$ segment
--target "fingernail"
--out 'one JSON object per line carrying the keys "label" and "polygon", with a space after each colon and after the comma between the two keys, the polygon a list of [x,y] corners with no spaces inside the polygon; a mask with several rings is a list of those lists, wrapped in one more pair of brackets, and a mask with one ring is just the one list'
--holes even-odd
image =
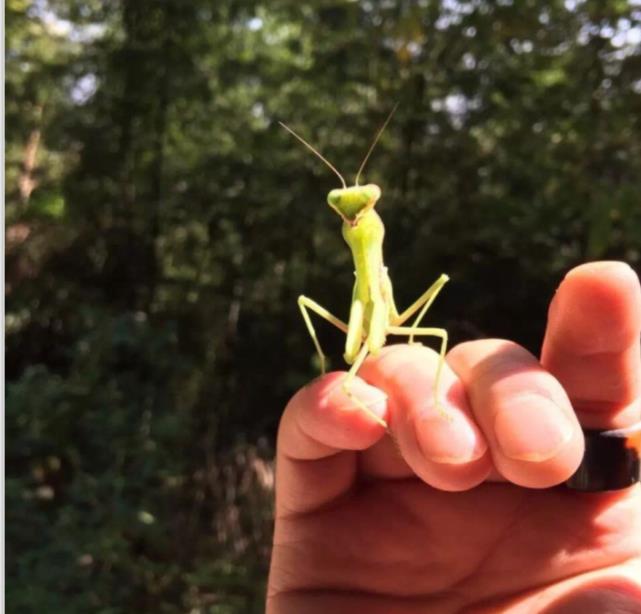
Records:
{"label": "fingernail", "polygon": [[487,451],[487,446],[481,434],[470,422],[467,418],[458,412],[451,411],[451,415],[447,416],[437,415],[417,421],[416,428],[417,439],[421,449],[426,458],[432,462],[446,464],[461,464],[473,461],[481,457]]}
{"label": "fingernail", "polygon": [[495,436],[504,455],[512,459],[536,462],[544,461],[555,456],[571,437],[573,432],[572,426],[561,408],[547,398],[537,394],[528,394],[511,399],[510,404],[499,408],[495,416],[494,427]]}
{"label": "fingernail", "polygon": [[360,410],[372,416],[376,421],[381,422],[384,418],[387,412],[387,406],[388,396],[382,390],[355,379],[349,387],[348,393],[344,390],[342,381],[337,381],[329,393],[328,397],[337,395],[341,395],[341,401],[339,409],[345,411],[356,411]]}

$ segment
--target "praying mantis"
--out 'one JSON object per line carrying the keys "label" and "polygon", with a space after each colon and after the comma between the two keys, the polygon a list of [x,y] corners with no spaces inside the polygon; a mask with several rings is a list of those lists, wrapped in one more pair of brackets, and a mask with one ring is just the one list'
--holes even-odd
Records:
{"label": "praying mantis", "polygon": [[[439,384],[448,341],[448,333],[444,328],[421,327],[420,323],[449,277],[443,274],[415,301],[400,314],[395,303],[391,280],[383,259],[384,224],[374,208],[381,196],[381,188],[374,184],[359,185],[359,180],[369,158],[396,109],[395,105],[377,133],[359,168],[353,185],[348,187],[342,175],[321,153],[285,124],[278,122],[283,127],[329,167],[340,179],[342,187],[328,192],[327,203],[342,219],[342,236],[351,250],[355,271],[355,278],[348,322],[344,322],[311,298],[301,295],[297,301],[305,324],[320,360],[321,372],[325,373],[326,360],[310,316],[311,311],[346,334],[344,360],[351,367],[342,382],[342,389],[353,403],[386,429],[388,423],[373,412],[351,390],[352,383],[359,369],[369,355],[375,356],[384,347],[388,335],[406,336],[411,344],[417,336],[432,336],[440,339],[439,359],[434,382],[435,406],[442,411],[439,399]],[[418,312],[410,327],[404,324]]]}

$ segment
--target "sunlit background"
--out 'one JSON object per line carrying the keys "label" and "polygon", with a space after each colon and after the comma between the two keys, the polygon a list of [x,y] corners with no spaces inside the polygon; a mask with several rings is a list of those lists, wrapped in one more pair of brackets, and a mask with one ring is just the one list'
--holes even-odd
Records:
{"label": "sunlit background", "polygon": [[[548,300],[567,269],[588,259],[621,259],[641,269],[641,1],[447,0],[278,1],[226,0],[6,0],[6,117],[7,609],[23,613],[221,613],[261,611],[271,535],[272,460],[277,422],[289,395],[317,372],[313,349],[297,310],[296,297],[304,292],[345,318],[354,281],[349,253],[340,236],[340,221],[324,202],[338,179],[276,123],[284,120],[317,147],[351,179],[380,124],[397,102],[399,108],[368,164],[364,178],[383,187],[379,209],[387,228],[385,252],[401,306],[413,300],[443,271],[453,277],[427,318],[435,326],[447,326],[454,342],[482,336],[508,336],[538,353]],[[341,368],[342,335],[319,323],[320,335],[335,368]]]}

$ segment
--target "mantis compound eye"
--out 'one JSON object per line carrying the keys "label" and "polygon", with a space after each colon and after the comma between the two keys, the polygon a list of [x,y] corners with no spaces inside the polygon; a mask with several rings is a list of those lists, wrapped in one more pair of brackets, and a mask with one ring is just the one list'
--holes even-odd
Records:
{"label": "mantis compound eye", "polygon": [[381,189],[377,185],[373,184],[370,184],[363,186],[363,190],[366,194],[370,202],[375,203],[378,201],[381,195]]}
{"label": "mantis compound eye", "polygon": [[328,200],[328,204],[334,208],[338,208],[341,201],[341,194],[344,190],[336,189],[329,192],[327,200]]}

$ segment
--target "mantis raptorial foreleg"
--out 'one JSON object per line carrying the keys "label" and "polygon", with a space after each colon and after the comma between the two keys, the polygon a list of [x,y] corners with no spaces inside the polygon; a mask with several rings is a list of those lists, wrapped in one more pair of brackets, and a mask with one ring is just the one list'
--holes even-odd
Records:
{"label": "mantis raptorial foreleg", "polygon": [[353,298],[350,310],[349,320],[345,346],[344,359],[349,364],[353,364],[357,358],[363,339],[364,306],[362,302],[356,298]]}
{"label": "mantis raptorial foreleg", "polygon": [[410,340],[414,336],[432,336],[439,337],[441,341],[439,353],[439,359],[435,376],[434,388],[435,398],[435,403],[440,412],[447,415],[440,402],[439,395],[440,381],[446,353],[448,340],[448,333],[444,328],[439,328],[392,326],[387,329],[390,334],[410,336]]}
{"label": "mantis raptorial foreleg", "polygon": [[[335,326],[344,333],[348,333],[348,325],[319,304],[308,297],[301,295],[297,301],[307,328],[316,349],[321,365],[321,370],[324,375],[326,358],[316,334],[315,330],[308,312],[308,309]],[[367,405],[351,392],[351,384],[355,375],[362,365],[368,354],[368,349],[367,344],[363,343],[348,373],[342,383],[342,387],[348,398],[356,404],[360,409],[366,413],[376,421],[386,427],[386,422],[372,411]]]}
{"label": "mantis raptorial foreleg", "polygon": [[364,342],[348,372],[342,384],[343,390],[348,397],[359,409],[363,411],[369,416],[384,427],[387,428],[387,424],[386,421],[376,414],[361,400],[351,392],[351,386],[353,379],[367,357],[369,353],[368,346]]}
{"label": "mantis raptorial foreleg", "polygon": [[308,331],[316,349],[321,365],[321,372],[325,374],[325,368],[326,358],[316,334],[315,330],[308,312],[308,309],[335,326],[346,334],[348,330],[347,324],[329,312],[329,311],[313,300],[301,294],[298,300],[298,304]]}

